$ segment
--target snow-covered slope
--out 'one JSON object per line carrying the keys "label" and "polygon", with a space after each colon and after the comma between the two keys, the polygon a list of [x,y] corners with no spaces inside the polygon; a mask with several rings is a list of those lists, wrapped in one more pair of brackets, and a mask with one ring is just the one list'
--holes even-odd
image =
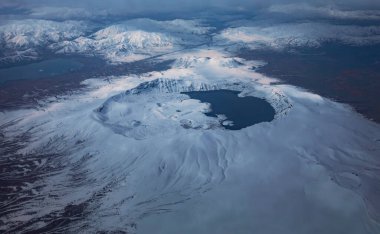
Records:
{"label": "snow-covered slope", "polygon": [[15,47],[22,48],[30,46],[40,46],[45,45],[49,43],[57,42],[63,40],[72,39],[81,36],[86,31],[87,27],[85,23],[76,21],[70,21],[58,22],[42,20],[23,20],[19,21],[13,21],[8,24],[4,25],[0,27],[1,36],[7,43],[7,48],[13,48]]}
{"label": "snow-covered slope", "polygon": [[[349,107],[296,87],[278,84],[278,80],[257,73],[253,68],[262,66],[264,62],[243,60],[228,53],[228,47],[234,44],[280,48],[291,46],[318,46],[323,42],[336,40],[355,45],[378,43],[380,31],[376,25],[371,27],[306,23],[271,25],[249,23],[226,29],[212,39],[210,35],[213,29],[195,20],[182,20],[160,21],[148,19],[135,19],[104,26],[95,32],[89,22],[71,21],[60,22],[37,20],[3,22],[0,31],[1,59],[16,61],[37,58],[44,49],[54,53],[94,55],[102,56],[111,62],[129,62],[160,55],[161,60],[174,61],[169,70],[129,76],[89,79],[83,82],[87,89],[70,95],[41,100],[38,109],[18,110],[0,113],[0,180],[6,181],[1,196],[7,199],[0,201],[0,232],[44,232],[78,233],[117,232],[140,233],[235,233],[240,230],[250,233],[328,233],[367,234],[380,233],[380,162],[380,126],[360,116]],[[240,96],[252,96],[262,98],[270,103],[276,111],[275,120],[231,132],[221,127],[224,116],[215,117],[205,116],[211,105],[190,98],[180,92],[225,89],[239,91]],[[61,13],[63,18],[72,16],[73,10],[41,9],[41,16]]]}
{"label": "snow-covered slope", "polygon": [[162,33],[148,32],[137,30],[129,31],[120,26],[111,26],[107,28],[99,31],[93,35],[93,38],[80,37],[72,41],[65,41],[51,46],[50,48],[57,51],[59,53],[67,53],[96,54],[104,55],[109,61],[116,62],[131,61],[140,59],[153,54],[171,51],[179,47],[175,45],[175,39]]}
{"label": "snow-covered slope", "polygon": [[335,19],[342,20],[340,19],[349,20],[380,20],[380,13],[378,9],[358,9],[354,10],[346,9],[339,9],[335,7],[329,6],[319,6],[311,5],[310,3],[304,2],[305,3],[287,4],[275,4],[270,6],[268,10],[269,12],[289,15],[295,17],[314,18],[331,19]]}
{"label": "snow-covered slope", "polygon": [[341,25],[335,25],[320,23],[292,23],[288,24],[279,24],[267,26],[266,25],[246,26],[224,29],[217,38],[222,42],[226,40],[232,42],[245,43],[252,46],[258,46],[263,45],[275,48],[279,48],[299,46],[303,46],[318,47],[324,42],[334,41],[352,45],[358,45],[375,44],[380,43],[380,27],[376,26],[363,26]]}
{"label": "snow-covered slope", "polygon": [[10,21],[0,26],[0,40],[4,47],[2,48],[4,55],[0,58],[2,61],[27,60],[38,58],[38,51],[53,43],[59,42],[65,40],[71,40],[83,35],[89,30],[89,26],[86,23],[77,21],[69,21],[59,22],[43,20],[19,20],[15,21]]}
{"label": "snow-covered slope", "polygon": [[95,53],[103,55],[112,62],[124,62],[137,60],[159,54],[166,53],[181,49],[187,46],[196,45],[202,43],[208,39],[206,33],[211,29],[195,21],[178,20],[168,21],[157,21],[149,19],[134,19],[110,26],[100,30],[89,37],[81,37],[71,41],[67,40],[53,45],[50,48],[61,53],[77,53],[90,54]]}
{"label": "snow-covered slope", "polygon": [[90,35],[87,35],[94,27],[93,23],[81,21],[65,21],[61,22],[44,20],[22,20],[5,22],[0,28],[0,43],[4,48],[0,56],[1,61],[17,61],[37,59],[41,50],[49,50],[55,53],[70,54],[101,55],[111,62],[127,62],[141,59],[156,55],[175,51],[189,46],[196,45],[206,42],[209,38],[207,34],[212,28],[205,26],[200,22],[195,20],[184,20],[178,19],[170,21],[158,21],[145,18],[130,20],[107,26]]}
{"label": "snow-covered slope", "polygon": [[[260,64],[231,57],[221,47],[184,51],[164,56],[163,59],[176,59],[175,65],[166,71],[123,77],[110,77],[106,80],[94,79],[84,82],[89,90],[45,105],[43,110],[23,110],[1,113],[1,135],[24,161],[17,161],[18,157],[6,157],[8,165],[16,163],[18,170],[1,174],[15,179],[33,175],[33,181],[9,188],[9,195],[15,196],[14,203],[5,204],[7,216],[1,217],[2,229],[36,231],[56,221],[71,220],[55,229],[61,232],[78,232],[125,231],[132,233],[229,233],[240,230],[291,233],[348,233],[353,234],[378,233],[380,228],[371,218],[380,220],[380,205],[373,192],[379,191],[379,170],[380,126],[367,120],[355,113],[348,107],[295,87],[284,85],[270,85],[277,80],[258,74],[251,67]],[[272,122],[259,124],[237,131],[230,131],[220,128],[216,119],[203,115],[209,106],[178,93],[183,90],[206,90],[220,87],[241,90],[241,94],[265,98],[276,108],[277,118]],[[17,139],[24,139],[25,145],[17,145]]]}

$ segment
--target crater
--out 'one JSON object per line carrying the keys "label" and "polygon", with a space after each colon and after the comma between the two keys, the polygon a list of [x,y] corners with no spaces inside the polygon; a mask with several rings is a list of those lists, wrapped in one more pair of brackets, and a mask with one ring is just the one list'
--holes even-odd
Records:
{"label": "crater", "polygon": [[201,91],[181,92],[187,95],[192,99],[195,99],[207,103],[211,105],[210,111],[204,114],[208,116],[220,118],[222,115],[221,122],[225,129],[234,130],[239,130],[259,123],[272,121],[274,118],[276,113],[274,108],[264,99],[249,96],[245,97],[240,97],[237,95],[241,92],[236,91],[221,89],[222,90]]}

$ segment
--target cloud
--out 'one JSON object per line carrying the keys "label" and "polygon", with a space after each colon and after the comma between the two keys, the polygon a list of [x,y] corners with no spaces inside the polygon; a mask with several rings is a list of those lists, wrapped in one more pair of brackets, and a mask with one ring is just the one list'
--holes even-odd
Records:
{"label": "cloud", "polygon": [[1,1],[0,4],[0,8],[16,7],[18,6],[18,5],[17,1],[10,1],[4,0],[6,1]]}
{"label": "cloud", "polygon": [[330,18],[334,19],[357,20],[380,20],[380,10],[362,10],[358,9],[356,10],[352,10],[340,9],[335,6],[330,5],[324,6],[317,6],[303,3],[301,4],[296,4],[276,4],[269,7],[267,11],[274,13],[281,13],[305,17],[311,17]]}
{"label": "cloud", "polygon": [[39,7],[37,8],[33,8],[30,13],[30,14],[33,18],[54,19],[84,19],[91,18],[95,16],[99,15],[99,13],[95,14],[85,9],[81,8],[58,7]]}
{"label": "cloud", "polygon": [[[252,12],[261,9],[265,9],[276,5],[278,6],[273,9],[282,11],[280,6],[277,4],[285,4],[284,9],[289,8],[286,4],[304,5],[304,1],[298,0],[237,0],[233,1],[229,0],[211,0],[207,1],[201,0],[163,0],[159,1],[153,0],[110,0],[106,1],[100,0],[64,0],[66,1],[58,0],[2,0],[0,6],[15,5],[20,5],[28,8],[49,7],[58,7],[83,8],[89,11],[97,11],[101,10],[118,14],[134,12],[161,12],[177,10],[185,11],[194,9],[211,10],[217,8],[233,10],[244,10]],[[373,9],[375,8],[380,9],[380,1],[376,0],[364,0],[360,1],[356,0],[314,0],[306,2],[308,5],[315,6],[333,6],[338,9],[353,10]]]}

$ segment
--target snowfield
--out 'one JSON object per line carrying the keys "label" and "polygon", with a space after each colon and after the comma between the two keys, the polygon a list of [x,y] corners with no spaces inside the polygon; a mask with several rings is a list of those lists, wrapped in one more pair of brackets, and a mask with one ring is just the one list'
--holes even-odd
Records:
{"label": "snowfield", "polygon": [[[58,21],[33,19],[9,21],[4,22],[0,27],[0,44],[5,48],[0,54],[0,62],[6,63],[35,60],[41,57],[47,51],[59,54],[64,54],[94,56],[102,56],[111,63],[119,63],[136,61],[160,55],[211,43],[223,45],[230,44],[237,44],[254,48],[264,46],[275,49],[282,49],[290,47],[317,47],[326,42],[338,42],[355,46],[376,44],[380,43],[380,28],[376,26],[337,25],[325,23],[304,22],[300,23],[287,23],[272,25],[252,23],[252,21],[243,21],[231,22],[229,27],[214,35],[215,28],[205,25],[201,20],[185,20],[179,19],[164,21],[155,20],[144,18],[139,18],[120,22],[116,24],[106,25],[99,25],[85,21]],[[47,13],[56,9],[47,9]]]}
{"label": "snowfield", "polygon": [[[174,60],[172,67],[165,71],[135,75],[89,79],[83,82],[87,89],[69,95],[41,101],[41,106],[35,109],[0,112],[0,165],[7,165],[0,173],[0,178],[7,182],[6,197],[12,198],[1,202],[0,231],[19,232],[49,230],[53,232],[73,233],[125,231],[129,233],[283,233],[321,233],[374,234],[380,232],[380,201],[378,197],[380,189],[380,126],[364,118],[347,106],[290,85],[278,84],[278,80],[255,72],[252,68],[262,66],[264,61],[247,61],[229,54],[228,47],[235,43],[253,46],[265,44],[279,49],[285,44],[318,46],[321,41],[340,39],[344,42],[355,43],[357,37],[366,36],[370,44],[378,41],[379,28],[349,28],[337,26],[315,35],[315,24],[307,24],[272,26],[258,28],[252,25],[225,29],[211,39],[214,29],[195,20],[158,21],[147,19],[134,19],[96,29],[78,21],[17,21],[0,27],[0,44],[8,48],[2,59],[31,59],[40,57],[38,48],[42,47],[56,53],[104,56],[110,63],[130,62],[143,59]],[[275,121],[257,124],[237,131],[226,130],[219,124],[221,119],[205,116],[211,105],[190,98],[180,92],[225,89],[240,91],[240,96],[251,96],[263,98],[271,104],[276,112]]]}
{"label": "snowfield", "polygon": [[101,55],[109,61],[115,63],[136,61],[156,55],[167,53],[208,42],[211,38],[207,35],[213,28],[203,25],[200,21],[176,19],[169,21],[159,21],[142,18],[125,21],[115,25],[105,26],[93,33],[94,29],[101,27],[92,23],[81,21],[65,21],[61,22],[45,20],[22,20],[6,22],[0,27],[0,44],[4,45],[5,51],[1,51],[0,56],[0,62],[14,62],[32,60],[38,59],[45,50],[55,53],[64,54]]}
{"label": "snowfield", "polygon": [[83,35],[90,30],[89,26],[85,23],[80,21],[69,21],[59,22],[44,20],[33,20],[30,19],[26,20],[18,20],[7,22],[0,26],[0,45],[3,45],[2,54],[0,58],[0,62],[14,62],[26,60],[36,60],[39,56],[38,51],[42,48],[46,47],[51,44],[59,42],[63,40],[69,40],[74,39]]}
{"label": "snowfield", "polygon": [[71,41],[65,41],[52,45],[51,48],[59,53],[75,53],[88,54],[97,53],[102,55],[108,60],[112,62],[129,62],[138,60],[161,54],[167,53],[182,49],[186,47],[201,44],[208,40],[207,34],[212,28],[203,26],[199,22],[187,20],[157,21],[149,19],[135,19],[120,23],[120,24],[107,27],[98,31],[89,37],[81,37]]}
{"label": "snowfield", "polygon": [[[380,126],[355,113],[351,108],[289,85],[270,85],[276,80],[257,73],[250,68],[263,63],[231,57],[219,47],[205,47],[166,55],[160,59],[176,59],[171,69],[163,72],[153,72],[136,76],[110,77],[106,80],[90,79],[84,82],[90,90],[45,105],[41,110],[23,110],[1,113],[2,138],[10,142],[27,136],[27,143],[17,150],[19,157],[30,158],[31,162],[18,164],[19,171],[5,172],[5,176],[19,177],[29,173],[40,175],[40,179],[11,188],[16,194],[15,203],[1,204],[10,211],[1,218],[2,230],[15,230],[21,224],[25,225],[23,230],[37,230],[48,225],[53,220],[64,220],[68,214],[71,221],[53,230],[65,232],[86,232],[126,230],[130,233],[230,233],[237,229],[246,234],[258,229],[265,233],[314,233],[379,233],[380,203],[374,195],[380,188],[379,174]],[[242,96],[264,97],[277,110],[274,122],[258,124],[238,131],[223,130],[216,118],[204,116],[210,105],[191,99],[179,92],[193,90],[209,90],[221,88],[241,91]]]}
{"label": "snowfield", "polygon": [[322,43],[329,42],[338,42],[346,44],[359,46],[364,45],[376,44],[380,43],[380,27],[376,26],[363,26],[341,25],[333,25],[325,23],[317,23],[308,22],[304,23],[294,23],[271,25],[253,25],[249,23],[245,26],[233,27],[223,30],[217,38],[222,42],[228,41],[238,43],[245,43],[254,48],[264,45],[276,49],[281,49],[291,47],[302,47],[306,46],[311,47],[319,47]]}

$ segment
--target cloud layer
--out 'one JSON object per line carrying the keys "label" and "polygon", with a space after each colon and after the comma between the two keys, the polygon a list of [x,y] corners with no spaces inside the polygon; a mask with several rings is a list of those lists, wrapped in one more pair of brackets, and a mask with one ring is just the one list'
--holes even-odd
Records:
{"label": "cloud layer", "polygon": [[[64,1],[54,0],[4,0],[0,2],[0,7],[11,6],[17,6],[30,8],[47,7],[59,7],[82,8],[92,11],[106,10],[106,11],[114,13],[143,12],[169,11],[176,10],[187,10],[198,9],[209,10],[217,8],[232,10],[243,10],[252,11],[269,8],[274,5],[283,4],[287,5],[292,4],[304,4],[306,1],[294,0],[270,0],[266,1],[260,0],[237,0],[233,1],[225,0],[211,0],[207,1],[199,0],[164,0],[160,1],[150,0],[111,0],[107,1],[97,0],[82,0],[84,1],[68,0]],[[360,1],[356,0],[338,0],[334,1],[330,0],[313,0],[307,2],[308,5],[315,6],[329,6],[335,8],[347,10],[380,9],[380,2],[376,0],[364,0]]]}

